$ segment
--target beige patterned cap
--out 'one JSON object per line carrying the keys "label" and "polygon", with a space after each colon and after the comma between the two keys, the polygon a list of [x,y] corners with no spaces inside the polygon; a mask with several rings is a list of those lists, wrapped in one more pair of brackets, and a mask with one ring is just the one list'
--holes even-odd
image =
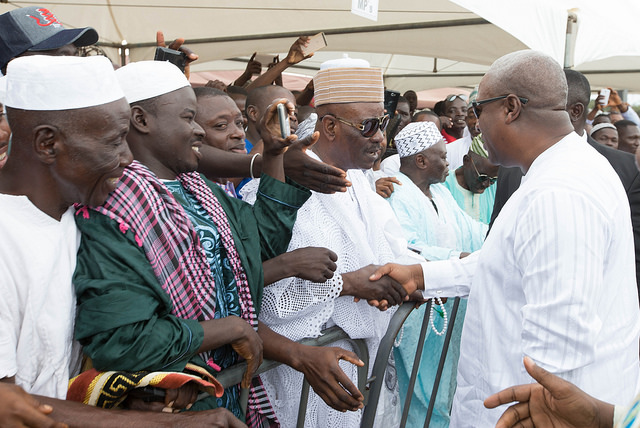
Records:
{"label": "beige patterned cap", "polygon": [[315,107],[325,104],[367,102],[384,102],[384,83],[381,69],[371,68],[367,61],[345,57],[341,59],[328,61],[322,64],[319,71],[314,78],[314,91]]}
{"label": "beige patterned cap", "polygon": [[432,122],[420,121],[422,122],[413,122],[404,127],[394,140],[400,158],[411,156],[424,151],[443,140],[443,137],[436,125]]}

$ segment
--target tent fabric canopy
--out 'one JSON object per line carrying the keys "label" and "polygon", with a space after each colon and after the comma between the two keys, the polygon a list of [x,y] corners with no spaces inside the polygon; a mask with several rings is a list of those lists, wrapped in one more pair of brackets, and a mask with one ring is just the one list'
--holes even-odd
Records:
{"label": "tent fabric canopy", "polygon": [[508,0],[406,0],[402,1],[380,0],[377,23],[352,14],[350,0],[300,1],[293,3],[282,0],[218,0],[214,2],[191,0],[176,2],[165,0],[71,0],[65,1],[14,1],[9,4],[0,4],[0,14],[18,7],[38,5],[51,9],[66,27],[93,26],[100,35],[100,45],[113,62],[121,63],[119,50],[125,40],[131,61],[153,58],[156,30],[163,30],[167,40],[182,36],[201,59],[194,64],[193,71],[243,69],[252,52],[280,54],[281,59],[298,36],[325,31],[328,46],[313,57],[287,71],[312,77],[323,60],[341,56],[346,51],[350,56],[369,60],[372,65],[383,68],[386,86],[399,90],[413,89],[418,90],[447,86],[472,86],[477,84],[489,65],[497,58],[509,52],[530,47],[548,52],[562,64],[569,8],[579,18],[573,59],[577,69],[586,73],[594,87],[607,86],[640,90],[640,42],[631,31],[636,25],[624,26],[640,15],[640,7],[631,0],[621,0],[604,5],[593,0],[538,0],[530,2],[515,2]]}

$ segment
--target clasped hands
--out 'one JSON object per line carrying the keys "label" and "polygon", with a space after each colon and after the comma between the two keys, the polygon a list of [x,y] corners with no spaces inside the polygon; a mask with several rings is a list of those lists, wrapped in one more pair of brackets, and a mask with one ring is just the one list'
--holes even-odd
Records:
{"label": "clasped hands", "polygon": [[392,262],[383,266],[369,265],[353,272],[347,273],[342,275],[344,283],[341,295],[349,295],[354,297],[354,301],[365,300],[371,305],[383,311],[392,306],[401,304],[405,301],[413,300],[422,301],[422,295],[418,291],[420,282],[416,281],[422,274],[420,265],[399,265]]}

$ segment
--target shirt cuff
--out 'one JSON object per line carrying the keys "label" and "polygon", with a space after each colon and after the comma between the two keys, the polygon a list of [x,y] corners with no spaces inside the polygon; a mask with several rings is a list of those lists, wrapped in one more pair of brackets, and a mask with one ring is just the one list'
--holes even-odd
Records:
{"label": "shirt cuff", "polygon": [[424,280],[424,290],[422,290],[423,296],[425,298],[440,297],[453,297],[447,291],[451,289],[452,284],[455,273],[451,263],[447,260],[442,261],[422,262],[421,264]]}

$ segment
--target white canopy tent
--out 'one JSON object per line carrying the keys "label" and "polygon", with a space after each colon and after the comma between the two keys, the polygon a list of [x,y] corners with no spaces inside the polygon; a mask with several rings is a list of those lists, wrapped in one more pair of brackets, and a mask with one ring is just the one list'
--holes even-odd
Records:
{"label": "white canopy tent", "polygon": [[[70,0],[65,1],[15,1],[0,5],[0,13],[19,7],[38,5],[50,8],[67,27],[94,26],[100,35],[100,45],[114,62],[122,62],[117,49],[127,47],[130,61],[153,58],[156,30],[163,30],[167,39],[185,37],[190,47],[200,55],[200,60],[193,66],[193,71],[231,69],[242,70],[252,52],[280,53],[282,58],[297,36],[324,31],[328,42],[327,48],[287,71],[312,76],[322,61],[339,56],[344,52],[362,58],[383,69],[388,87],[402,91],[409,89],[419,90],[447,86],[472,86],[477,84],[489,65],[503,54],[528,47],[543,50],[563,62],[568,10],[573,9],[578,22],[574,61],[577,69],[586,73],[594,87],[609,86],[640,91],[640,41],[626,24],[640,19],[640,6],[631,0],[615,0],[605,4],[591,0],[406,0],[402,1],[380,0],[377,23],[352,14],[350,0],[299,1],[294,3],[282,0],[219,0],[215,1],[191,0],[176,2],[165,0]],[[581,42],[582,35],[593,35],[585,41]]]}

